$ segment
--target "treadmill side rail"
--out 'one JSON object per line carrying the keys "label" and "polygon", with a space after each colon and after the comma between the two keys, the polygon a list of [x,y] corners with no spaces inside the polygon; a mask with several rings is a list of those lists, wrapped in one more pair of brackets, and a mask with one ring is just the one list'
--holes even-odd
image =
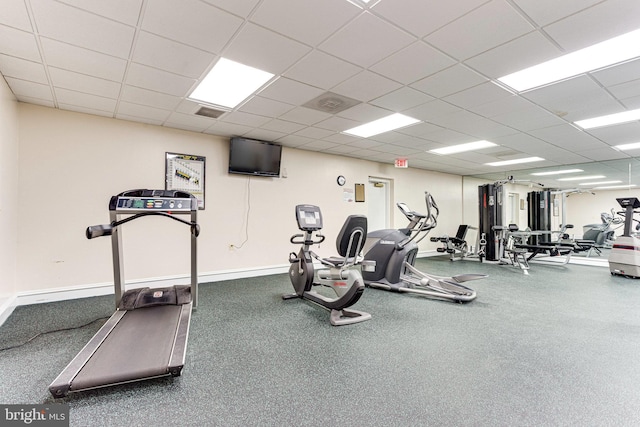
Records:
{"label": "treadmill side rail", "polygon": [[54,397],[64,397],[69,391],[73,380],[120,321],[127,312],[123,310],[119,310],[114,313],[92,338],[56,378],[49,387],[49,390]]}
{"label": "treadmill side rail", "polygon": [[170,359],[168,365],[169,373],[173,376],[179,376],[185,363],[188,337],[193,303],[182,304],[182,309],[176,330]]}

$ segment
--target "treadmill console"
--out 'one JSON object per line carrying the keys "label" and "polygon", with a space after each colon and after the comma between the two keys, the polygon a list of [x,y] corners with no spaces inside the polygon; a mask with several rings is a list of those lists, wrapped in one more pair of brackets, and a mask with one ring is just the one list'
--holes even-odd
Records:
{"label": "treadmill console", "polygon": [[144,197],[139,197],[119,196],[117,199],[114,210],[119,211],[135,212],[140,211],[170,211],[174,212],[179,211],[191,212],[192,204],[192,199],[177,198],[157,197],[150,198]]}
{"label": "treadmill console", "polygon": [[296,218],[298,222],[298,226],[300,230],[305,231],[314,231],[321,230],[323,226],[322,219],[322,215],[319,207],[314,205],[296,205]]}
{"label": "treadmill console", "polygon": [[635,197],[632,197],[628,198],[618,198],[616,199],[620,206],[624,208],[631,206],[633,209],[640,208],[640,200],[637,200],[639,199]]}

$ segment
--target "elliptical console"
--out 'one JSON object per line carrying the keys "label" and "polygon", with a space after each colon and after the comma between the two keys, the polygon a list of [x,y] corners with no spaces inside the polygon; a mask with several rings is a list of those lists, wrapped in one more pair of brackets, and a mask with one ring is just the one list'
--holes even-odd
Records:
{"label": "elliptical console", "polygon": [[[336,326],[362,322],[371,318],[370,314],[355,310],[346,310],[359,300],[365,288],[360,272],[353,267],[364,243],[367,230],[367,222],[366,217],[359,215],[352,215],[347,218],[337,238],[336,244],[339,256],[327,258],[321,258],[310,249],[311,245],[320,244],[325,240],[325,236],[319,232],[323,226],[322,215],[319,206],[305,204],[296,206],[296,217],[299,229],[305,234],[296,234],[290,238],[291,243],[303,245],[297,255],[293,251],[289,256],[290,267],[289,274],[295,293],[283,295],[283,299],[302,298],[331,310],[330,323]],[[328,297],[311,289],[315,286],[324,286],[332,289],[337,296],[334,298]],[[314,259],[326,267],[316,272],[313,263]],[[313,235],[315,231],[315,241]]]}

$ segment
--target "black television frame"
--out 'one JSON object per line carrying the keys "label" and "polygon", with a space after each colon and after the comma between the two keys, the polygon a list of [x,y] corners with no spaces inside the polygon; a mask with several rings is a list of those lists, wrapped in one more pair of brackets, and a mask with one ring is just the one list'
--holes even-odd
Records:
{"label": "black television frame", "polygon": [[[279,177],[281,168],[282,158],[282,146],[271,142],[236,136],[229,139],[229,154],[228,173],[264,177]],[[257,161],[247,162],[246,157],[244,162],[237,157],[240,153],[244,149],[244,155],[251,154],[258,156],[263,156],[268,153],[270,161],[264,162]]]}

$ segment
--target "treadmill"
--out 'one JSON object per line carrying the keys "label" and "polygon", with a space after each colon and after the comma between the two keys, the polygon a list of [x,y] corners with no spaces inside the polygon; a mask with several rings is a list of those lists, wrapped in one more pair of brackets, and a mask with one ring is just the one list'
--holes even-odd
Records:
{"label": "treadmill", "polygon": [[[49,386],[49,390],[54,398],[65,397],[68,393],[165,376],[179,376],[184,366],[189,328],[192,311],[197,305],[198,290],[197,273],[197,239],[199,232],[197,221],[198,200],[188,192],[171,190],[156,190],[139,189],[126,191],[111,197],[109,207],[111,224],[87,227],[86,234],[88,239],[111,235],[116,311],[86,345]],[[189,227],[191,235],[190,244],[191,284],[160,288],[141,288],[125,291],[121,230],[123,224],[148,216],[161,216],[183,223]],[[181,219],[177,215],[190,215],[190,220]]]}

